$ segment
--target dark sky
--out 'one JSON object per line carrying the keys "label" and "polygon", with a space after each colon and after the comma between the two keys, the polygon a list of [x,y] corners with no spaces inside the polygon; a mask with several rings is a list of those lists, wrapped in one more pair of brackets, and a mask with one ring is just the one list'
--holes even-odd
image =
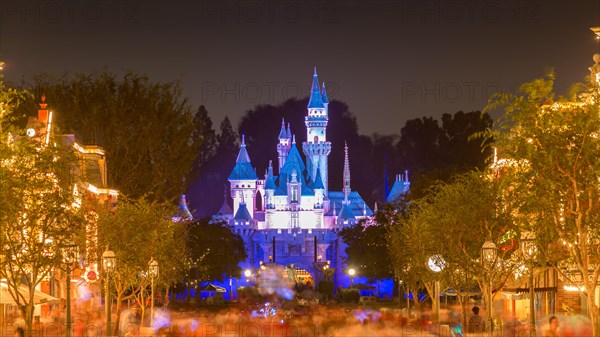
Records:
{"label": "dark sky", "polygon": [[558,74],[557,90],[564,93],[573,82],[582,80],[592,62],[592,54],[599,51],[599,43],[588,28],[600,25],[600,1],[468,1],[462,2],[426,1],[288,1],[284,2],[230,1],[84,1],[78,2],[1,0],[0,5],[0,59],[6,62],[4,73],[8,81],[19,82],[37,73],[92,72],[105,68],[117,72],[129,70],[147,74],[156,81],[182,80],[185,94],[194,106],[204,104],[217,124],[227,113],[236,123],[244,112],[258,103],[279,103],[286,98],[307,96],[313,67],[317,65],[321,81],[329,82],[329,95],[348,103],[358,118],[361,133],[398,133],[405,121],[410,118],[481,109],[490,94],[497,91],[514,91],[518,84],[542,75],[547,68],[553,67]]}

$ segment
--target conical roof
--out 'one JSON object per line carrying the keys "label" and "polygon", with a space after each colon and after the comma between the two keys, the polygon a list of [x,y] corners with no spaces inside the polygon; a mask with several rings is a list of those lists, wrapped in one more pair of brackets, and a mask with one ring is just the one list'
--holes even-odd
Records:
{"label": "conical roof", "polygon": [[240,203],[239,207],[234,217],[235,220],[251,221],[253,220],[252,217],[249,212],[245,203]]}
{"label": "conical roof", "polygon": [[188,220],[193,219],[193,217],[187,205],[186,196],[182,193],[179,199],[178,213],[178,217],[179,217],[184,220]]}
{"label": "conical roof", "polygon": [[233,214],[233,211],[228,202],[227,198],[226,197],[223,201],[223,203],[217,213],[219,215],[228,215]]}
{"label": "conical roof", "polygon": [[319,87],[319,83],[318,78],[316,67],[315,66],[314,71],[312,85],[311,90],[311,94],[309,102],[307,107],[310,108],[324,108],[324,106],[321,95]]}
{"label": "conical roof", "polygon": [[281,139],[286,139],[288,138],[287,131],[285,127],[285,122],[283,118],[282,117],[282,121],[280,133],[278,137],[278,139],[283,140]]}
{"label": "conical roof", "polygon": [[356,219],[354,215],[351,207],[350,204],[346,203],[345,202],[342,206],[342,207],[339,214],[338,219],[343,220],[354,220]]}
{"label": "conical roof", "polygon": [[245,139],[242,135],[242,143],[237,158],[236,163],[233,169],[228,178],[228,180],[258,180],[258,177],[253,167],[252,167],[248,153],[246,149]]}

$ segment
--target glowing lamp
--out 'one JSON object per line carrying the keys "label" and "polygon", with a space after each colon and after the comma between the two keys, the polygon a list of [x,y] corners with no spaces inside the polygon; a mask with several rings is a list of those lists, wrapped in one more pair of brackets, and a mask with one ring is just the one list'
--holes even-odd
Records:
{"label": "glowing lamp", "polygon": [[159,270],[159,265],[157,261],[155,259],[151,258],[151,260],[149,263],[149,273],[152,278],[154,278],[158,276]]}
{"label": "glowing lamp", "polygon": [[432,255],[428,260],[427,265],[430,270],[437,273],[442,271],[445,269],[446,263],[442,256],[440,255]]}
{"label": "glowing lamp", "polygon": [[486,241],[483,245],[481,251],[481,255],[483,264],[486,266],[492,266],[496,259],[498,250],[495,244],[491,241]]}
{"label": "glowing lamp", "polygon": [[103,268],[106,272],[110,272],[113,271],[116,266],[116,256],[114,252],[107,249],[102,255]]}

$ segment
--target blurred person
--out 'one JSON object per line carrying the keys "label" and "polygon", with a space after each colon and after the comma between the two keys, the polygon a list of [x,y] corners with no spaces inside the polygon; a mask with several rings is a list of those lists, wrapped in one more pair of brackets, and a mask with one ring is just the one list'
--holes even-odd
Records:
{"label": "blurred person", "polygon": [[468,324],[468,329],[469,333],[476,333],[485,331],[485,323],[484,319],[480,316],[479,315],[479,311],[480,311],[479,307],[476,306],[472,308],[473,316],[470,317]]}
{"label": "blurred person", "polygon": [[559,321],[557,317],[556,316],[552,316],[549,320],[549,329],[545,331],[544,335],[542,336],[547,337],[561,337],[558,333]]}
{"label": "blurred person", "polygon": [[14,337],[25,337],[25,332],[23,328],[19,327],[17,328],[16,328],[15,332]]}

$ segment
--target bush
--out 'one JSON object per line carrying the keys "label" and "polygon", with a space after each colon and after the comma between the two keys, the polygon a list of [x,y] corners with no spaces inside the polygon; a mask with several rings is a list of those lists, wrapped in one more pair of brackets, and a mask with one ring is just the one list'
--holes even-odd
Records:
{"label": "bush", "polygon": [[318,292],[322,295],[329,298],[333,296],[334,289],[334,285],[333,281],[324,280],[324,281],[319,282],[318,287]]}
{"label": "bush", "polygon": [[342,289],[338,289],[338,295],[337,293],[338,301],[339,301],[343,303],[358,303],[360,299],[360,293],[358,289],[352,288],[346,288]]}

